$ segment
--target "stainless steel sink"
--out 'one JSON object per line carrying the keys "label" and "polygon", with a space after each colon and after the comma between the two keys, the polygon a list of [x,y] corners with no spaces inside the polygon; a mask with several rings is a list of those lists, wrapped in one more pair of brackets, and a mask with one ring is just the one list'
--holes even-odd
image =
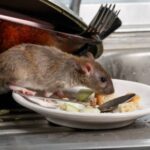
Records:
{"label": "stainless steel sink", "polygon": [[[146,116],[137,120],[131,125],[124,128],[112,130],[97,130],[97,131],[70,129],[72,128],[63,127],[47,122],[43,117],[30,111],[22,110],[11,110],[13,114],[6,114],[0,117],[0,149],[6,150],[19,149],[27,150],[56,149],[79,149],[88,150],[86,149],[115,150],[150,150],[150,115]],[[126,79],[150,84],[149,78],[150,70],[150,50],[143,49],[141,50],[117,50],[105,51],[102,57],[98,59],[106,68],[109,71],[113,78]],[[7,99],[3,98],[5,100]]]}
{"label": "stainless steel sink", "polygon": [[150,49],[133,49],[131,50],[115,50],[105,51],[105,52],[102,57],[97,60],[105,67],[105,68],[110,74],[112,77],[113,78],[129,80],[135,81],[143,83],[148,84],[150,85]]}

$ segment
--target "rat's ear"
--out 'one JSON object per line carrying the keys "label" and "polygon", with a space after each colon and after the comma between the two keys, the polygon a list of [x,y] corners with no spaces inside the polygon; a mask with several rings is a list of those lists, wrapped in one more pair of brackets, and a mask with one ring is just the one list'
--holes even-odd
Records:
{"label": "rat's ear", "polygon": [[69,66],[73,68],[78,72],[82,74],[84,74],[88,76],[90,76],[92,74],[94,69],[93,68],[93,64],[92,66],[91,62],[81,63],[80,62],[73,59],[72,59],[68,61]]}
{"label": "rat's ear", "polygon": [[93,66],[90,62],[87,62],[81,66],[82,70],[82,71],[85,75],[90,76],[92,73],[93,75],[93,69],[94,71]]}

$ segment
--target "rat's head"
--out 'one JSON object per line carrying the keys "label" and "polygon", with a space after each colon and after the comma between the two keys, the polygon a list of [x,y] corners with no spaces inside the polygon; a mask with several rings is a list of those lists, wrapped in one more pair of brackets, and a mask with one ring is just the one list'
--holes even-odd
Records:
{"label": "rat's head", "polygon": [[110,94],[114,92],[114,89],[112,81],[110,76],[99,63],[95,61],[92,55],[93,54],[88,54],[88,58],[81,58],[79,62],[80,63],[77,68],[78,68],[78,72],[80,75],[80,76],[79,80],[81,84],[86,86],[90,88],[97,93],[102,94]]}

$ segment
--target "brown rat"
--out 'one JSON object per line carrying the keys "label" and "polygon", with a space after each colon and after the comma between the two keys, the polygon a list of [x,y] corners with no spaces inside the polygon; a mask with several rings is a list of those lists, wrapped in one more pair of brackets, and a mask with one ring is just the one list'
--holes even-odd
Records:
{"label": "brown rat", "polygon": [[23,44],[12,47],[0,55],[0,89],[1,93],[6,91],[12,85],[18,86],[33,90],[38,90],[42,91],[53,92],[74,86],[82,85],[90,88],[94,91],[98,93],[109,94],[114,92],[113,84],[110,77],[106,71],[102,67],[99,63],[95,62],[94,58],[90,54],[88,58],[86,57],[77,57],[70,54],[64,52],[54,47],[43,46],[32,44]]}

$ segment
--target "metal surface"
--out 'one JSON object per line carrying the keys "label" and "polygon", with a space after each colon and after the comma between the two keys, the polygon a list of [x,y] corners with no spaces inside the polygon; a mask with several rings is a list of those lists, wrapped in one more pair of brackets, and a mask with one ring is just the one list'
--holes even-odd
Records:
{"label": "metal surface", "polygon": [[145,117],[138,120],[133,124],[127,127],[113,130],[97,130],[93,131],[87,130],[80,130],[63,127],[52,124],[48,124],[48,122],[43,118],[41,116],[31,112],[24,115],[11,115],[1,116],[0,118],[6,120],[0,123],[0,149],[8,150],[12,149],[16,150],[21,149],[26,150],[26,149],[30,150],[34,150],[34,149],[38,150],[45,149],[43,150],[52,149],[58,149],[62,150],[71,149],[109,149],[113,150],[120,149],[127,149],[132,148],[136,150],[141,150],[142,147],[145,150],[150,148],[150,116]]}
{"label": "metal surface", "polygon": [[[112,1],[108,0],[85,0],[84,3],[82,3],[80,11],[80,15],[84,20],[87,24],[88,24],[96,13],[99,8],[99,4],[102,3],[115,3],[117,8],[121,10],[121,12],[119,15],[119,17],[122,21],[122,25],[116,32],[129,32],[145,31],[150,31],[150,1],[148,0],[142,1],[144,0],[110,0]],[[87,8],[91,7],[90,8],[90,9]],[[139,12],[140,9],[140,14]]]}
{"label": "metal surface", "polygon": [[81,0],[74,0],[76,1],[72,0],[70,5],[70,9],[73,11],[78,15],[79,15],[80,6],[81,2]]}
{"label": "metal surface", "polygon": [[115,5],[111,5],[113,4],[108,5],[106,4],[105,6],[101,5],[101,6],[93,19],[90,23],[88,27],[81,35],[87,36],[88,37],[94,35],[98,35],[100,39],[104,39],[105,38],[115,30],[119,27],[121,26],[121,22],[119,18],[118,19],[118,15],[120,11],[115,11]]}
{"label": "metal surface", "polygon": [[69,9],[62,3],[57,0],[40,0],[40,1],[49,6],[55,10],[59,12],[63,15],[70,19],[71,20],[75,23],[79,25],[78,26],[82,28],[83,29],[87,26],[78,15],[74,13],[71,9]]}
{"label": "metal surface", "polygon": [[150,74],[150,54],[150,50],[148,49],[132,49],[128,50],[113,50],[105,52],[105,55],[100,59],[99,60],[108,71],[113,78],[122,79],[128,80],[135,81],[143,83],[148,84],[150,85],[150,78],[149,80]]}

